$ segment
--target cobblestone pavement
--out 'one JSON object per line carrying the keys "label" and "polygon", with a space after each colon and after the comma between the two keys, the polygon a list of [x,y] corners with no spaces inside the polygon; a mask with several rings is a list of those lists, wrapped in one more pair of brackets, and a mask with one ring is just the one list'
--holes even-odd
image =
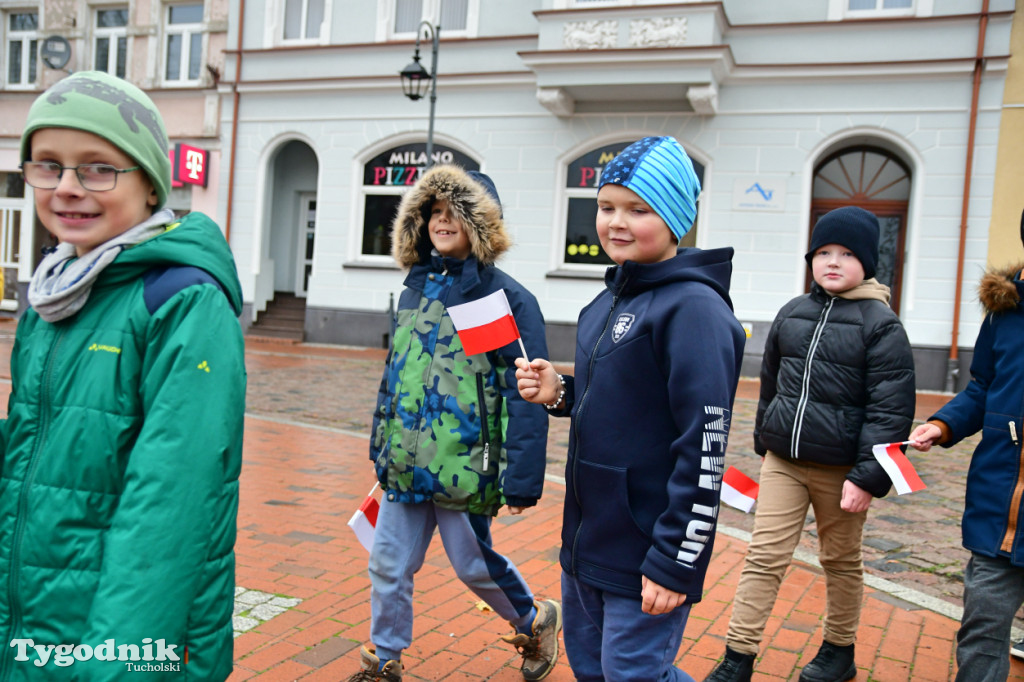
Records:
{"label": "cobblestone pavement", "polygon": [[[963,508],[967,463],[977,439],[973,438],[951,449],[936,448],[928,453],[910,453],[913,461],[928,489],[905,497],[894,494],[873,502],[865,528],[865,560],[868,573],[914,589],[958,607],[962,604],[962,572],[969,554],[960,545],[959,521]],[[339,349],[304,345],[301,350],[276,344],[251,342],[247,360],[249,371],[248,412],[368,434],[385,351],[373,349]],[[757,480],[761,459],[753,450],[752,431],[756,408],[757,381],[744,380],[735,404],[727,462]],[[568,441],[568,420],[551,418],[548,454],[548,473],[561,478]],[[753,516],[723,505],[719,524],[746,532],[753,530]],[[949,398],[946,394],[919,394],[918,418],[924,420]],[[816,554],[816,537],[813,516],[809,516],[801,547]]]}

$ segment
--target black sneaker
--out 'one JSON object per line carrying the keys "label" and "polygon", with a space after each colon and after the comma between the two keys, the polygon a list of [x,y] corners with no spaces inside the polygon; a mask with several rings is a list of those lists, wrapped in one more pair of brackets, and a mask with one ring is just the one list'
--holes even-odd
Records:
{"label": "black sneaker", "polygon": [[857,671],[854,659],[854,645],[838,646],[825,641],[812,661],[801,671],[799,682],[845,682],[856,677]]}
{"label": "black sneaker", "polygon": [[1011,655],[1017,658],[1024,659],[1024,638],[1012,644],[1010,651]]}
{"label": "black sneaker", "polygon": [[556,665],[558,653],[558,634],[562,627],[561,610],[560,603],[552,599],[541,602],[535,602],[537,613],[531,628],[532,636],[514,632],[510,635],[503,635],[501,639],[513,645],[523,658],[521,672],[525,680],[532,682],[544,679]]}
{"label": "black sneaker", "polygon": [[753,670],[755,655],[739,653],[727,647],[724,659],[712,672],[709,676],[705,678],[704,682],[750,682]]}

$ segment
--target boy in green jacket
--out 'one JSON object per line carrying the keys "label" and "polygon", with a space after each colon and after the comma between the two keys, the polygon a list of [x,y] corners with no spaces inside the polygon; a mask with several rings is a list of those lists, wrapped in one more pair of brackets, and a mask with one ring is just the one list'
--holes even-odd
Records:
{"label": "boy in green jacket", "polygon": [[[33,190],[37,217],[58,242],[36,269],[27,292],[30,306],[20,321],[11,361],[12,388],[7,420],[0,424],[3,451],[0,494],[0,626],[10,646],[0,647],[0,680],[45,679],[135,679],[138,671],[179,680],[225,680],[231,672],[234,554],[245,391],[244,353],[240,326],[241,291],[230,249],[216,224],[198,212],[178,219],[164,205],[171,182],[167,133],[153,102],[137,87],[103,72],[79,72],[55,84],[31,105],[21,143],[22,174]],[[151,659],[130,661],[133,650]]]}

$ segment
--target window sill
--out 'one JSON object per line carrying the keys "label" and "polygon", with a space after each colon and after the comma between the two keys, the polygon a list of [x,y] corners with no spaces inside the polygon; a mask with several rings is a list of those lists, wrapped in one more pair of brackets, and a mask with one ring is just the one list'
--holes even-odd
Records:
{"label": "window sill", "polygon": [[545,273],[547,278],[575,279],[598,280],[603,280],[605,276],[605,269],[589,271],[577,270],[556,269]]}
{"label": "window sill", "polygon": [[342,264],[343,269],[355,269],[380,270],[399,271],[400,269],[395,263],[358,261],[349,261]]}

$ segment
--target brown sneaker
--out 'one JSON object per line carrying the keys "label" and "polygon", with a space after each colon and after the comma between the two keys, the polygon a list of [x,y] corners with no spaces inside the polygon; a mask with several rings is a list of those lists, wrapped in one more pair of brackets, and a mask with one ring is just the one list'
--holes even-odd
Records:
{"label": "brown sneaker", "polygon": [[402,666],[399,661],[389,660],[381,667],[381,661],[375,654],[375,649],[363,646],[361,650],[360,671],[348,678],[348,682],[372,682],[382,680],[386,682],[402,682]]}
{"label": "brown sneaker", "polygon": [[521,671],[525,681],[532,682],[544,679],[555,666],[558,654],[558,634],[562,627],[561,610],[559,602],[552,600],[535,603],[537,614],[531,627],[532,636],[514,632],[510,635],[503,635],[501,639],[513,645],[524,658]]}

